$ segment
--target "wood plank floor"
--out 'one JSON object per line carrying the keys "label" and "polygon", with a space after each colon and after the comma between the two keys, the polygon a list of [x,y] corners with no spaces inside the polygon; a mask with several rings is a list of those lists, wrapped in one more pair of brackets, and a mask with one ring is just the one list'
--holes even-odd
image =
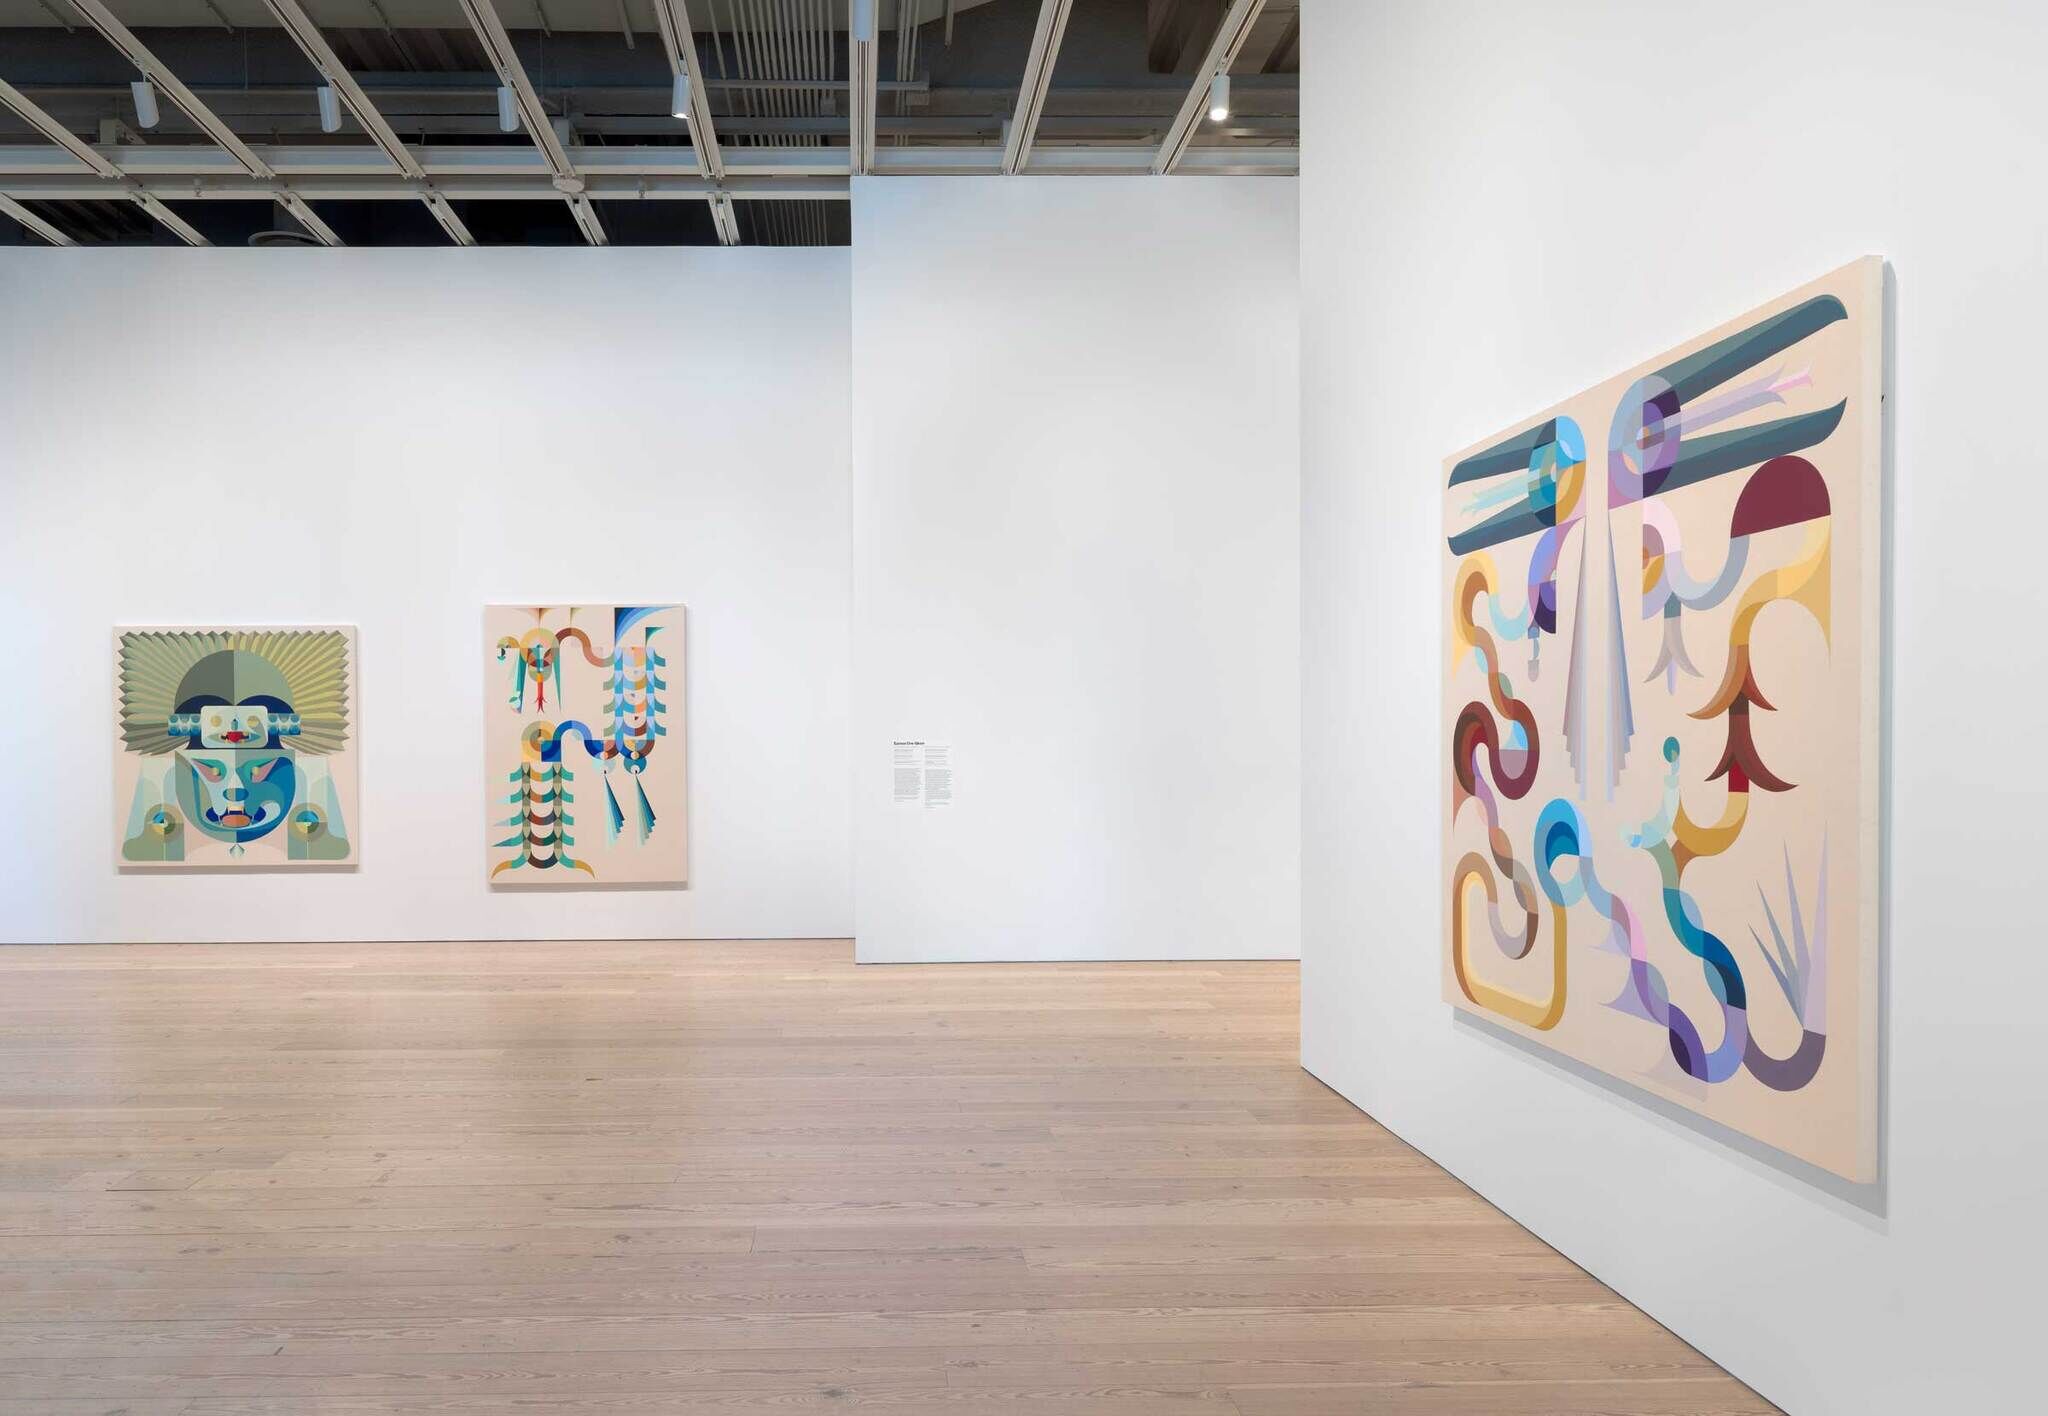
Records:
{"label": "wood plank floor", "polygon": [[1704,1416],[1774,1409],[1298,1069],[1293,964],[854,968],[845,942],[0,948],[0,1412],[247,1416],[263,1413],[929,1413],[940,1416],[1320,1416],[1409,1413]]}

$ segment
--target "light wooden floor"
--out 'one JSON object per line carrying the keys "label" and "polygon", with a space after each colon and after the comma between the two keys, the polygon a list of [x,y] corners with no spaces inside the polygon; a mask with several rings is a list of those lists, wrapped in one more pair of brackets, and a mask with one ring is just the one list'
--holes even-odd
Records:
{"label": "light wooden floor", "polygon": [[0,1411],[208,1416],[286,1412],[930,1413],[939,1416],[1349,1416],[1353,1413],[1752,1413],[1773,1409],[1296,1068],[1296,968],[1277,964],[853,968],[846,943],[498,945],[0,948]]}

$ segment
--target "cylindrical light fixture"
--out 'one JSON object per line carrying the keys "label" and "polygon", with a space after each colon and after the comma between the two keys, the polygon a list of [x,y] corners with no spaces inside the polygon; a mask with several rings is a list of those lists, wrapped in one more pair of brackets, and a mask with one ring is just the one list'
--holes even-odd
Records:
{"label": "cylindrical light fixture", "polygon": [[856,41],[873,43],[876,39],[876,0],[851,0],[851,24],[852,36]]}
{"label": "cylindrical light fixture", "polygon": [[520,124],[519,116],[512,88],[508,85],[500,85],[497,90],[497,113],[499,129],[503,132],[510,133],[518,131]]}
{"label": "cylindrical light fixture", "polygon": [[157,95],[151,80],[147,77],[131,82],[131,93],[139,127],[152,130],[161,119]]}
{"label": "cylindrical light fixture", "polygon": [[678,119],[687,120],[690,115],[690,80],[687,71],[680,71],[675,74],[672,87],[671,114]]}
{"label": "cylindrical light fixture", "polygon": [[340,106],[337,92],[331,84],[323,84],[316,89],[316,95],[321,131],[331,134],[339,131],[341,124]]}
{"label": "cylindrical light fixture", "polygon": [[1222,122],[1230,117],[1230,76],[1226,73],[1218,73],[1212,79],[1209,98],[1209,117],[1211,121]]}

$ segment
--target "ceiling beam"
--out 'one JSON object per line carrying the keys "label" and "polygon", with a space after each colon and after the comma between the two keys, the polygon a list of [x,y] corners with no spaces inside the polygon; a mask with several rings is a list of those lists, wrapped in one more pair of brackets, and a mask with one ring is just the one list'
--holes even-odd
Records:
{"label": "ceiling beam", "polygon": [[100,190],[98,197],[131,200],[189,245],[204,246],[211,243],[156,198],[145,198],[118,165],[98,152],[12,85],[0,79],[0,104],[11,109],[72,158],[87,167],[105,182],[120,184],[112,190]]}
{"label": "ceiling beam", "polygon": [[[203,234],[167,207],[159,196],[142,188],[131,180],[126,195],[154,219],[180,237],[188,246],[207,247],[212,244]],[[262,190],[254,195],[275,199],[274,191]]]}
{"label": "ceiling beam", "polygon": [[[1098,147],[1062,146],[1037,148],[1025,170],[1030,175],[1142,175],[1151,172],[1157,151],[1151,147]],[[993,175],[999,171],[999,153],[991,147],[948,146],[890,147],[879,150],[874,171],[889,175]],[[1291,147],[1242,146],[1191,149],[1176,169],[1179,174],[1220,175],[1299,175],[1300,149]]]}
{"label": "ceiling beam", "polygon": [[[849,166],[845,148],[750,148],[735,151],[724,186],[736,197],[751,199],[817,195],[821,188],[844,192]],[[241,193],[275,191],[244,172],[226,153],[198,144],[118,148],[123,160],[122,179],[174,197],[227,182]],[[263,160],[309,200],[331,200],[334,182],[364,181],[418,198],[418,192],[368,147],[284,146],[259,148]],[[455,184],[476,178],[499,179],[560,194],[538,152],[526,145],[478,147],[450,145],[411,149],[439,190],[456,199],[475,195]],[[576,147],[569,151],[590,192],[608,199],[638,180],[690,179],[701,193],[716,189],[701,173],[686,146]],[[56,180],[100,199],[124,194],[50,145],[0,146],[0,190],[15,191],[15,179]],[[1154,147],[1063,147],[1037,148],[1026,171],[1048,175],[1142,174],[1148,172]],[[877,170],[891,174],[994,175],[1001,153],[990,147],[911,146],[882,149]],[[1237,146],[1192,148],[1177,171],[1207,175],[1297,175],[1301,156],[1295,147]]]}
{"label": "ceiling beam", "polygon": [[[847,177],[734,179],[719,189],[699,175],[658,176],[593,174],[586,179],[589,199],[613,201],[694,200],[709,203],[722,194],[730,200],[847,200]],[[151,176],[132,178],[130,188],[117,194],[142,202],[168,198],[187,202],[274,200],[275,188],[242,173],[217,177]],[[450,199],[478,201],[561,200],[563,196],[546,174],[481,173],[443,178],[439,186]],[[417,190],[395,175],[336,174],[303,178],[292,186],[294,194],[313,201],[417,201]],[[117,193],[102,180],[82,172],[51,172],[34,174],[0,174],[0,193],[20,201],[101,200]]]}
{"label": "ceiling beam", "polygon": [[1043,0],[1024,72],[1016,109],[1010,124],[1002,164],[1003,174],[1015,174],[1023,171],[1028,162],[1073,0]]}
{"label": "ceiling beam", "polygon": [[85,19],[139,71],[170,94],[175,103],[218,145],[232,154],[252,176],[267,178],[274,176],[250,148],[107,8],[102,0],[70,0]]}
{"label": "ceiling beam", "polygon": [[[248,146],[110,11],[102,0],[69,0],[83,18],[149,80],[169,93],[175,103],[219,146],[229,153],[254,178],[276,182],[276,176]],[[274,198],[312,234],[326,245],[342,245],[339,237],[304,204],[279,185]],[[182,221],[172,228],[193,244],[207,244]]]}
{"label": "ceiling beam", "polygon": [[716,230],[722,245],[735,246],[741,244],[741,236],[732,195],[721,186],[710,196],[710,208]]}
{"label": "ceiling beam", "polygon": [[652,0],[672,74],[687,76],[689,86],[689,120],[692,143],[697,149],[704,174],[715,181],[724,178],[724,163],[708,100],[709,86],[702,71],[686,0]]}
{"label": "ceiling beam", "polygon": [[[651,0],[672,73],[687,79],[689,131],[703,174],[715,184],[722,184],[727,173],[709,102],[709,92],[701,66],[687,0]],[[710,211],[722,244],[739,245],[739,232],[728,202],[713,198]]]}
{"label": "ceiling beam", "polygon": [[12,198],[0,194],[0,213],[4,213],[53,246],[68,247],[76,244],[70,236]]}
{"label": "ceiling beam", "polygon": [[459,0],[501,83],[510,89],[524,126],[548,165],[554,187],[568,205],[577,224],[591,245],[606,245],[609,241],[587,194],[585,180],[577,170],[516,53],[511,40],[491,0]]}
{"label": "ceiling beam", "polygon": [[460,246],[473,246],[477,242],[446,199],[428,187],[424,169],[375,106],[297,0],[263,0],[269,9],[328,85],[332,86],[374,143],[406,178],[421,184],[420,199],[451,239]]}
{"label": "ceiling beam", "polygon": [[120,168],[99,154],[61,122],[5,80],[0,78],[0,104],[12,110],[38,132],[103,177],[118,181],[122,175]]}
{"label": "ceiling beam", "polygon": [[295,220],[324,245],[335,248],[346,243],[314,212],[301,195],[285,187],[279,191],[276,199]]}
{"label": "ceiling beam", "polygon": [[1244,44],[1263,6],[1264,0],[1232,0],[1215,37],[1152,164],[1154,174],[1171,173],[1181,164],[1205,113],[1211,81],[1216,75],[1226,73]]}
{"label": "ceiling beam", "polygon": [[[539,153],[529,145],[473,146],[414,146],[410,152],[432,179],[483,174],[537,177],[547,182],[553,175]],[[260,147],[260,155],[278,175],[295,179],[338,176],[391,177],[391,168],[373,149],[363,146],[281,145]],[[581,176],[703,176],[687,146],[575,146],[568,151]],[[245,177],[247,173],[226,154],[207,145],[169,144],[98,151],[120,151],[125,177]],[[844,148],[755,148],[743,150],[728,168],[728,180],[773,178],[846,177],[849,168]],[[0,174],[43,175],[76,173],[77,161],[50,147],[0,145]]]}
{"label": "ceiling beam", "polygon": [[874,164],[877,97],[878,24],[877,11],[880,0],[851,0],[848,34],[849,144],[851,172],[857,175],[869,172]]}

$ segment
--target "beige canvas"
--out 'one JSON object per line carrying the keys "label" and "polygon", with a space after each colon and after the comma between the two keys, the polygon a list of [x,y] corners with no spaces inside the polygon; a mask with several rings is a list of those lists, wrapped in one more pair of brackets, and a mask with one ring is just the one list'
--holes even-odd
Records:
{"label": "beige canvas", "polygon": [[1442,710],[1447,743],[1443,987],[1449,1002],[1773,1147],[1857,1181],[1876,1178],[1882,260],[1864,258],[1447,459],[1442,584],[1449,626]]}
{"label": "beige canvas", "polygon": [[346,868],[357,864],[357,779],[356,634],[350,626],[118,628],[114,633],[116,712],[113,782],[117,865],[124,870]]}
{"label": "beige canvas", "polygon": [[488,880],[499,887],[685,885],[688,877],[687,796],[683,707],[684,611],[681,605],[489,606],[485,618],[484,656]]}

